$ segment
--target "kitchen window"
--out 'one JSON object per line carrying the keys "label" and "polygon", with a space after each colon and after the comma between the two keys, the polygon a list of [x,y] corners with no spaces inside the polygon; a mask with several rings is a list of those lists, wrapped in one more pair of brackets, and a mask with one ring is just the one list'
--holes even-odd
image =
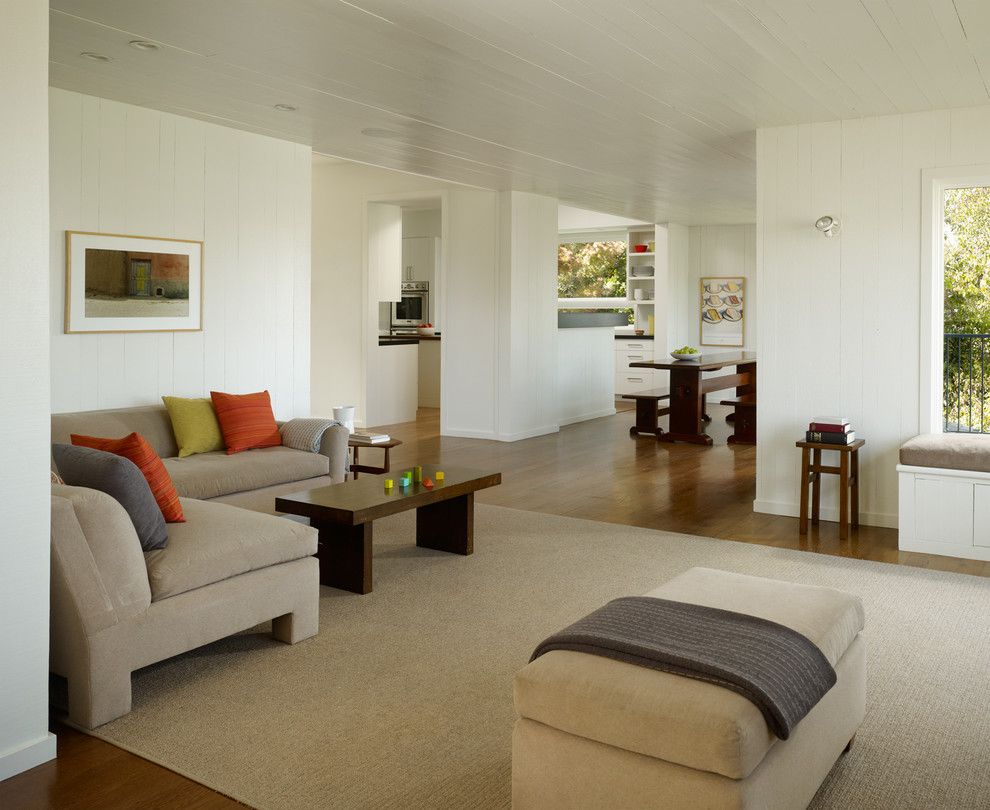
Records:
{"label": "kitchen window", "polygon": [[625,231],[606,232],[560,233],[558,252],[558,309],[571,311],[606,310],[631,314],[631,310],[625,305],[627,301],[627,244]]}

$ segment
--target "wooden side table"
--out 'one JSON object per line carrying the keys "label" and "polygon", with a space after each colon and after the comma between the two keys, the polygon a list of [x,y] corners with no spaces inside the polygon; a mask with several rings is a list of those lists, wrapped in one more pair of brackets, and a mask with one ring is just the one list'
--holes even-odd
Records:
{"label": "wooden side table", "polygon": [[[802,441],[796,442],[796,446],[802,449],[801,497],[799,530],[801,535],[808,534],[808,506],[809,484],[812,491],[811,524],[819,524],[821,479],[821,473],[838,475],[840,484],[839,527],[839,539],[847,539],[850,521],[855,529],[859,527],[859,468],[858,451],[865,444],[865,440],[859,439],[848,445],[839,445]],[[822,450],[839,452],[839,466],[827,466],[822,464]]]}
{"label": "wooden side table", "polygon": [[[389,454],[391,449],[402,444],[401,440],[393,438],[386,442],[371,444],[349,440],[348,446],[353,449],[353,460],[350,466],[350,470],[353,474],[354,480],[357,480],[361,472],[372,474],[384,474],[390,472],[390,461]],[[359,464],[359,448],[380,448],[384,450],[383,466],[378,467]]]}

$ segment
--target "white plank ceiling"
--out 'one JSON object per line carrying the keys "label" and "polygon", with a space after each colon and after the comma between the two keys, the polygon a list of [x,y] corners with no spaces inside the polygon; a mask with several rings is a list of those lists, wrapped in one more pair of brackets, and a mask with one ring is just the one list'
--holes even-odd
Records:
{"label": "white plank ceiling", "polygon": [[[755,128],[990,103],[990,2],[983,0],[416,0],[52,0],[51,82],[55,86],[159,109],[312,145],[318,152],[477,186],[539,192],[585,208],[652,221],[696,223],[752,222],[755,217]],[[134,38],[156,42],[161,49],[145,53],[127,45]],[[102,53],[113,61],[98,62],[79,57],[82,52]],[[394,138],[362,135],[367,128],[390,130]],[[279,103],[295,106],[296,112],[276,112]]]}

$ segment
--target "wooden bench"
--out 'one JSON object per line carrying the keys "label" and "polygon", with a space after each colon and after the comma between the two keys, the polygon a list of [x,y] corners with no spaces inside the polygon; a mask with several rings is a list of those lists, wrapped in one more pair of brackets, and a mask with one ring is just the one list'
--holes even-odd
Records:
{"label": "wooden bench", "polygon": [[660,408],[659,402],[663,400],[670,400],[669,389],[659,388],[622,395],[623,399],[636,400],[636,417],[635,424],[629,430],[630,436],[649,435],[659,438],[663,432],[658,423],[659,417],[663,415],[669,414],[669,407]]}
{"label": "wooden bench", "polygon": [[757,436],[757,430],[756,395],[740,395],[738,397],[721,400],[720,404],[734,408],[734,414],[730,421],[733,425],[733,433],[728,439],[729,444],[756,444]]}

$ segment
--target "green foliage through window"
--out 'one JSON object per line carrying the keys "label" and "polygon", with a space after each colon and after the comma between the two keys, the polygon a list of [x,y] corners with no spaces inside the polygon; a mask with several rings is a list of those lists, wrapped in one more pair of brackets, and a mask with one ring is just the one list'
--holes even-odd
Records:
{"label": "green foliage through window", "polygon": [[944,334],[943,416],[946,431],[990,432],[990,325],[990,187],[971,187],[948,190],[945,196],[944,239]]}
{"label": "green foliage through window", "polygon": [[558,298],[626,298],[626,243],[622,241],[602,241],[560,244],[558,252]]}

